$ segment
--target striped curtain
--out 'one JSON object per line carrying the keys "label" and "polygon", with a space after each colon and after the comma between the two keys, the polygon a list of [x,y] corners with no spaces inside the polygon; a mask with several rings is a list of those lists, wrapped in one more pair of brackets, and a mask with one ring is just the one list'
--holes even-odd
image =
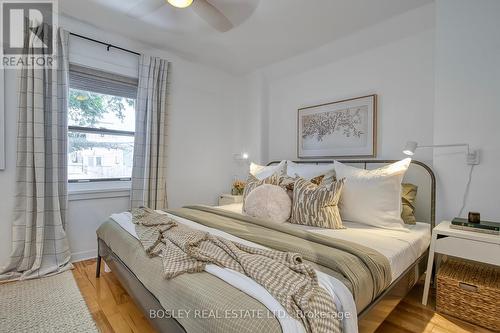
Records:
{"label": "striped curtain", "polygon": [[[71,268],[69,248],[65,230],[67,203],[67,106],[68,84],[68,45],[69,33],[61,29],[53,34],[57,41],[57,69],[45,68],[38,69],[23,67],[19,72],[19,98],[17,132],[16,191],[12,238],[12,252],[8,264],[0,270],[0,280],[27,279],[56,274]],[[25,53],[34,57],[35,34],[30,34],[33,36],[25,48]],[[47,37],[49,33],[49,26],[40,25],[36,35]]]}
{"label": "striped curtain", "polygon": [[139,62],[139,79],[136,112],[136,121],[134,151],[132,178],[131,203],[132,208],[144,206],[154,209],[160,209],[167,208],[166,177],[167,118],[168,78],[169,62],[159,58],[141,55]]}

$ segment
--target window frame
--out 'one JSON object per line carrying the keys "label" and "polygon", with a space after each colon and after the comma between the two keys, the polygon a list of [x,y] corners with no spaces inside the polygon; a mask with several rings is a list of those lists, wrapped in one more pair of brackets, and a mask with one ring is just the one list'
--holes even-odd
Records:
{"label": "window frame", "polygon": [[[137,102],[137,95],[133,96],[133,90],[137,91],[138,87],[138,79],[108,72],[102,70],[70,63],[70,78],[68,86],[68,90],[73,89],[114,96],[133,99]],[[67,125],[67,132],[96,134],[120,136],[125,136],[135,138],[135,131],[115,130],[102,127],[93,127],[75,126]],[[107,182],[111,181],[115,182],[130,182],[133,177],[84,179],[69,179],[68,175],[68,183],[80,183]],[[91,86],[99,86],[101,89],[92,89]],[[110,83],[110,87],[105,85]]]}

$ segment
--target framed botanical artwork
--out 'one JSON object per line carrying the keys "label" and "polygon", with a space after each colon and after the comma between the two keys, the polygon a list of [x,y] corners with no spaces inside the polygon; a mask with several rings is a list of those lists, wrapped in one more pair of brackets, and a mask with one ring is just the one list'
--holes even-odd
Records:
{"label": "framed botanical artwork", "polygon": [[330,158],[349,157],[353,158],[362,157],[376,157],[377,119],[377,94],[348,99],[335,102],[302,108],[298,110],[298,136],[297,149],[299,158]]}

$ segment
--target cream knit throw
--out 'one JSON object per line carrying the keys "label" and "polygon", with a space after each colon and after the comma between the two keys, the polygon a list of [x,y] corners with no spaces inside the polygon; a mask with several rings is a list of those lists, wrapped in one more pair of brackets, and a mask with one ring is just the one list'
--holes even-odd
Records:
{"label": "cream knit throw", "polygon": [[337,310],[330,295],[318,285],[317,277],[312,267],[302,262],[301,256],[295,253],[261,249],[244,245],[178,224],[166,215],[157,213],[149,209],[139,208],[132,211],[133,218],[138,236],[145,250],[152,256],[160,256],[163,262],[165,278],[169,279],[184,273],[202,272],[206,264],[213,264],[226,268],[232,269],[248,276],[264,287],[287,311],[291,316],[302,321],[307,331],[315,333],[341,333],[341,326],[337,316]]}

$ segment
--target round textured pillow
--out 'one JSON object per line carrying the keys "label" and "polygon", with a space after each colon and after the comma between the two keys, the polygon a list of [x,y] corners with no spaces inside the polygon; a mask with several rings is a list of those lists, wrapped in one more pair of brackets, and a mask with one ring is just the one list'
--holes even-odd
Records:
{"label": "round textured pillow", "polygon": [[276,223],[281,223],[285,222],[290,218],[292,205],[292,201],[286,191],[282,188],[278,186],[269,184],[263,184],[252,190],[245,199],[245,213],[249,216]]}

